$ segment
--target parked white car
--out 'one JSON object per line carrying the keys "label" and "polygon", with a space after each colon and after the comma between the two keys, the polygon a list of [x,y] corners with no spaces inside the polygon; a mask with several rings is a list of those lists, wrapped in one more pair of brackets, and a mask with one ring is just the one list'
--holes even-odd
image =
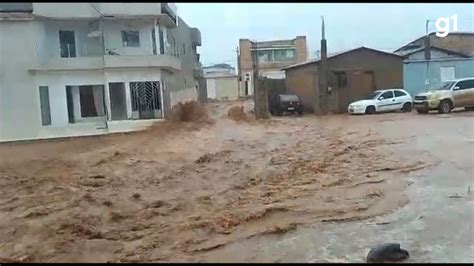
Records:
{"label": "parked white car", "polygon": [[392,111],[401,110],[405,112],[411,112],[413,103],[412,97],[409,93],[402,89],[387,89],[385,90],[378,90],[367,96],[365,99],[351,103],[348,107],[348,112],[352,114],[373,114],[377,112],[388,112]]}

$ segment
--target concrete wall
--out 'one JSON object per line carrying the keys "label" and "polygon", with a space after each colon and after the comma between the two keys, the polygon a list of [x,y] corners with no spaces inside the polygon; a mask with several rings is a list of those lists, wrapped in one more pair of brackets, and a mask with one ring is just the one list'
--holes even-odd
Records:
{"label": "concrete wall", "polygon": [[206,79],[208,92],[209,94],[209,91],[215,91],[215,98],[222,98],[226,97],[230,99],[236,99],[239,97],[238,84],[237,76],[232,76],[228,77],[220,77],[208,78]]}
{"label": "concrete wall", "polygon": [[193,47],[192,42],[192,28],[187,25],[181,18],[179,18],[178,27],[168,30],[168,37],[174,37],[176,41],[176,46],[182,65],[181,70],[173,75],[173,82],[170,82],[169,88],[171,93],[170,98],[172,106],[180,101],[184,102],[193,100],[197,100],[197,91],[196,86],[199,86],[198,81],[194,74],[194,69],[201,67],[197,59],[197,52],[196,47]]}
{"label": "concrete wall", "polygon": [[[462,59],[432,60],[428,63],[424,60],[418,61],[406,61],[403,66],[404,88],[413,96],[423,91],[437,88],[442,84],[440,71],[441,67],[455,67],[455,78],[474,77],[474,58],[469,58],[467,59]],[[428,80],[429,84],[425,84],[426,80]]]}
{"label": "concrete wall", "polygon": [[[438,37],[434,34],[430,34],[430,39],[431,45],[463,53],[469,55],[474,55],[474,34],[469,34],[451,33],[445,37]],[[424,40],[422,38],[415,43],[423,45]]]}
{"label": "concrete wall", "polygon": [[286,70],[286,75],[285,84],[288,92],[298,95],[301,97],[302,104],[305,112],[314,112],[314,101],[316,100],[317,92],[317,87],[318,81],[316,73],[317,73],[317,65],[313,64],[309,64],[298,68],[290,69]]}
{"label": "concrete wall", "polygon": [[15,22],[8,22],[2,21],[0,24],[0,119],[0,139],[21,138],[29,135],[31,131],[37,131],[41,126],[41,115],[39,103],[39,89],[35,87],[34,78],[25,70],[34,63],[35,53],[35,43],[29,40],[31,36],[34,36],[34,22],[23,21]]}
{"label": "concrete wall", "polygon": [[[446,52],[434,49],[431,49],[430,52],[431,59],[444,58],[454,58],[458,57],[458,56],[446,53]],[[405,59],[407,60],[423,60],[425,57],[424,50],[420,51],[419,51],[408,56],[409,57]]]}

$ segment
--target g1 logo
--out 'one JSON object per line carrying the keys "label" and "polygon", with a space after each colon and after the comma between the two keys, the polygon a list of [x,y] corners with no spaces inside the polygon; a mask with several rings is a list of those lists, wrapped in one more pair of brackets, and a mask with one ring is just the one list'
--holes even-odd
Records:
{"label": "g1 logo", "polygon": [[437,19],[435,23],[436,29],[437,29],[436,36],[441,37],[446,37],[450,32],[450,19],[452,19],[453,23],[453,32],[459,31],[458,30],[458,18],[457,14],[456,14],[449,17],[441,17]]}

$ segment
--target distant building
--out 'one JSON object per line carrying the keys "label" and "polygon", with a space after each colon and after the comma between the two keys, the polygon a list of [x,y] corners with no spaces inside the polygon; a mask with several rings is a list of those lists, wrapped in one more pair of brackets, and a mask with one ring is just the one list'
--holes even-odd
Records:
{"label": "distant building", "polygon": [[294,39],[288,40],[278,40],[257,42],[253,42],[248,39],[239,39],[239,57],[238,61],[239,71],[238,75],[241,82],[241,87],[245,95],[253,95],[253,59],[256,55],[258,59],[259,76],[275,79],[285,79],[285,74],[281,69],[287,66],[297,63],[306,61],[308,58],[308,50],[305,36],[299,36]]}
{"label": "distant building", "polygon": [[393,52],[405,58],[403,67],[404,75],[404,87],[410,94],[415,95],[426,90],[435,89],[441,86],[444,81],[455,79],[470,77],[474,77],[474,32],[455,32],[451,33],[445,37],[438,37],[434,32],[429,35],[429,54],[425,54],[426,37],[423,36],[401,47]]}
{"label": "distant building", "polygon": [[[429,34],[429,40],[430,46],[442,51],[446,52],[446,54],[455,53],[462,54],[468,57],[474,56],[474,32],[453,32],[445,37],[439,37],[433,32]],[[425,36],[422,36],[417,39],[401,47],[394,51],[394,53],[399,55],[405,57],[405,59],[413,59],[411,55],[412,55],[414,51],[418,51],[425,48]],[[445,57],[443,53],[441,53],[440,56],[435,55],[431,58],[438,58]]]}
{"label": "distant building", "polygon": [[[336,113],[343,113],[347,112],[347,108],[350,103],[363,97],[378,89],[401,88],[403,84],[403,58],[394,54],[364,47],[354,49],[333,55],[327,57],[328,71],[328,86],[327,107],[329,112]],[[304,109],[309,112],[319,112],[313,108],[319,102],[319,80],[318,71],[320,60],[316,59],[292,65],[283,69],[286,75],[286,87],[288,92],[300,95]]]}
{"label": "distant building", "polygon": [[238,76],[235,73],[235,68],[227,64],[216,64],[212,66],[203,67],[204,76],[206,80],[207,94],[208,99],[220,99],[225,98],[232,99],[236,99],[241,96],[242,96],[239,92]]}
{"label": "distant building", "polygon": [[236,73],[235,68],[228,64],[216,64],[212,66],[203,67],[203,70],[204,74],[215,73],[223,73],[235,75]]}

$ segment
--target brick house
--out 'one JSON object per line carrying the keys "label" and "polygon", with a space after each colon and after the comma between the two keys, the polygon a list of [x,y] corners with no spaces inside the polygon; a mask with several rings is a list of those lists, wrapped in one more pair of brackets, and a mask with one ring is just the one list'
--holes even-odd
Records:
{"label": "brick house", "polygon": [[240,86],[245,95],[253,95],[253,56],[258,55],[259,76],[261,76],[273,79],[284,79],[285,77],[282,68],[298,63],[306,61],[308,57],[308,50],[305,36],[297,36],[296,38],[289,40],[278,40],[257,42],[253,42],[248,39],[240,39],[239,42],[238,74],[240,78],[241,82]]}
{"label": "brick house", "polygon": [[[329,112],[334,113],[343,113],[347,111],[347,107],[350,102],[357,100],[371,92],[378,89],[392,88],[396,87],[401,88],[403,85],[403,57],[394,54],[364,47],[363,47],[328,56],[328,84],[327,107]],[[305,111],[314,113],[319,93],[319,88],[318,69],[320,60],[318,59],[296,64],[283,68],[286,75],[286,87],[288,92],[298,94],[301,98]]]}

